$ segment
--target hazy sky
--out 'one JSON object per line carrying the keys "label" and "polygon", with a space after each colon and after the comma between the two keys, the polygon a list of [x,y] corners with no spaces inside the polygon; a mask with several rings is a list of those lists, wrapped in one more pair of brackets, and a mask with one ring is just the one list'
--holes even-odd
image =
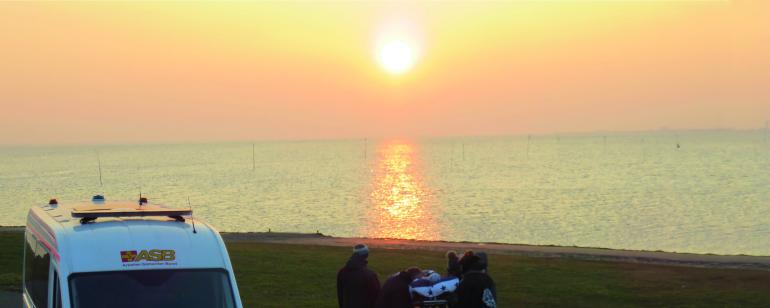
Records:
{"label": "hazy sky", "polygon": [[[603,130],[619,131],[667,128],[758,128],[770,117],[770,1],[526,1],[506,3],[320,3],[0,3],[0,144],[101,143],[383,137],[549,133]],[[413,68],[399,76],[382,68],[376,58],[383,41],[394,37],[408,44],[418,54]]]}

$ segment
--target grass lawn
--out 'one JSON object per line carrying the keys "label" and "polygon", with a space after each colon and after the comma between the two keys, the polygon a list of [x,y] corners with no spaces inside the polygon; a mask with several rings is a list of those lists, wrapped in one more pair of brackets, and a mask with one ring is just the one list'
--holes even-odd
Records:
{"label": "grass lawn", "polygon": [[23,246],[23,232],[0,232],[0,289],[11,291],[20,291],[22,282],[21,278],[22,272]]}
{"label": "grass lawn", "polygon": [[[770,272],[760,271],[696,268],[539,258],[498,255],[489,255],[490,273],[497,285],[500,307],[526,306],[582,306],[587,307],[662,306],[723,307],[770,306]],[[231,260],[234,266],[244,307],[336,307],[335,281],[337,271],[350,254],[350,249],[337,247],[250,243],[228,243]],[[435,251],[373,249],[370,256],[370,267],[379,274],[381,283],[390,274],[409,266],[415,266],[443,271],[445,264],[444,255]],[[19,290],[21,270],[22,233],[4,232],[0,234],[0,288]]]}

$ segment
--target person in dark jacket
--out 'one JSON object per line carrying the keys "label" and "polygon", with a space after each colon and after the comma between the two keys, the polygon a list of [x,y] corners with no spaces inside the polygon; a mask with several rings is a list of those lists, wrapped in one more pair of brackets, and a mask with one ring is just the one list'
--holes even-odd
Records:
{"label": "person in dark jacket", "polygon": [[488,257],[486,253],[484,252],[478,251],[480,252],[475,252],[474,254],[479,257],[479,262],[476,266],[481,270],[488,274],[487,267],[488,269]]}
{"label": "person in dark jacket", "polygon": [[409,288],[409,284],[415,279],[423,273],[419,268],[413,267],[394,274],[386,280],[378,297],[376,308],[414,308],[411,295]]}
{"label": "person in dark jacket", "polygon": [[337,292],[339,308],[370,308],[374,307],[380,289],[380,285],[377,274],[367,268],[369,250],[367,245],[359,244],[354,247],[353,254],[349,259],[343,268],[338,271],[337,280]]}
{"label": "person in dark jacket", "polygon": [[490,276],[486,273],[488,263],[486,253],[475,254],[469,250],[459,261],[462,267],[463,274],[461,282],[456,291],[457,299],[457,303],[452,307],[463,308],[496,308],[496,290],[494,282]]}
{"label": "person in dark jacket", "polygon": [[459,262],[459,258],[456,253],[455,251],[448,251],[446,255],[447,259],[447,276],[450,276],[460,278],[462,275],[462,268]]}

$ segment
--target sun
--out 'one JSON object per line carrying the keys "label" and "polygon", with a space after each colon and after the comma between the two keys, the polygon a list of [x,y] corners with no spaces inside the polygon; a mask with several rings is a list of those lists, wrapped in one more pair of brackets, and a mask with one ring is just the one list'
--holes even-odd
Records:
{"label": "sun", "polygon": [[381,66],[388,72],[395,75],[400,75],[410,70],[415,64],[416,53],[414,48],[402,40],[395,40],[388,42],[381,47],[378,53],[378,60]]}

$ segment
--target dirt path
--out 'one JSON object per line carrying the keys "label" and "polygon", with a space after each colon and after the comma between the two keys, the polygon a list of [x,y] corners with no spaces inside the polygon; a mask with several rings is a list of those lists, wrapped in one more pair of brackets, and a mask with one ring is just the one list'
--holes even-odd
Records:
{"label": "dirt path", "polygon": [[351,247],[357,243],[364,243],[373,248],[392,249],[413,249],[443,251],[454,250],[460,252],[467,250],[485,251],[491,254],[501,254],[534,257],[566,258],[603,261],[670,265],[718,268],[732,268],[770,270],[770,256],[720,255],[621,250],[593,248],[523,245],[509,244],[456,242],[403,240],[393,239],[339,238],[315,234],[281,233],[222,233],[223,238],[228,241],[293,244]]}
{"label": "dirt path", "polygon": [[[623,250],[592,248],[487,243],[428,241],[388,239],[350,238],[333,237],[315,234],[264,232],[246,233],[235,233],[221,232],[222,236],[226,241],[270,243],[351,247],[358,243],[364,243],[374,248],[391,249],[412,249],[442,251],[454,250],[460,252],[467,250],[485,251],[492,254],[500,254],[552,258],[570,258],[574,259],[636,263],[700,267],[721,268],[756,269],[770,271],[770,256],[722,255]],[[0,232],[23,232],[24,227],[0,227]]]}

